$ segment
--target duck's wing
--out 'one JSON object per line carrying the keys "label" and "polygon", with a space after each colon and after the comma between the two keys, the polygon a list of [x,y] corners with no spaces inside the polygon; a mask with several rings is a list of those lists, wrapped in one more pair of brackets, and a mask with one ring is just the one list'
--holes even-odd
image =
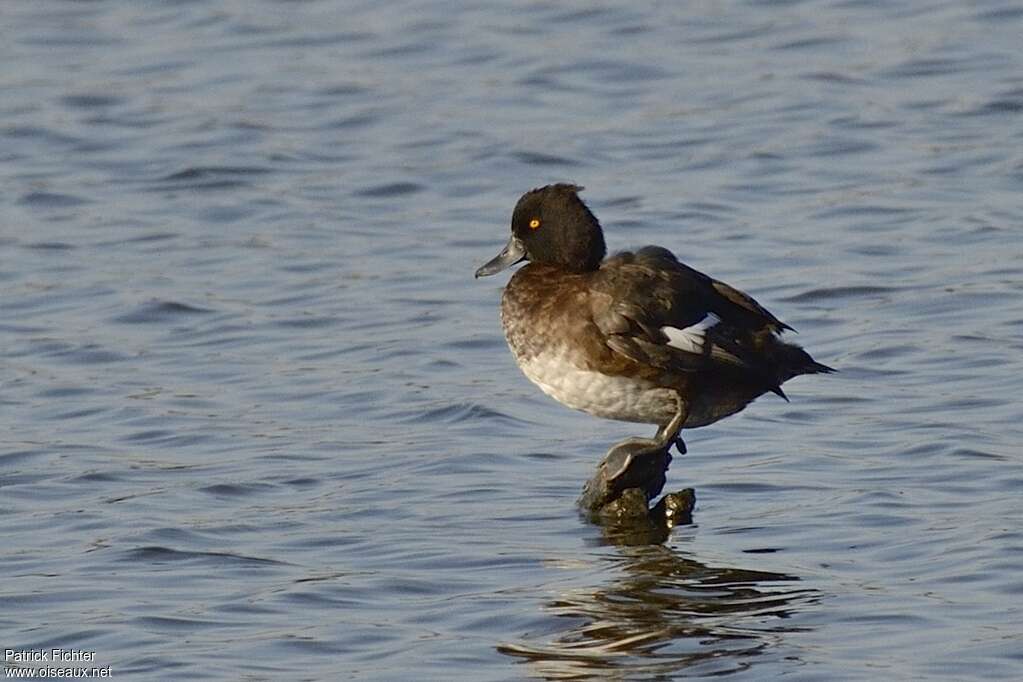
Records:
{"label": "duck's wing", "polygon": [[658,247],[646,247],[634,253],[622,253],[608,259],[594,276],[593,287],[595,291],[593,318],[611,350],[634,361],[669,371],[689,372],[712,369],[716,364],[738,368],[764,381],[768,389],[780,391],[778,378],[766,353],[767,347],[782,330],[789,328],[748,295],[681,263],[668,250]]}

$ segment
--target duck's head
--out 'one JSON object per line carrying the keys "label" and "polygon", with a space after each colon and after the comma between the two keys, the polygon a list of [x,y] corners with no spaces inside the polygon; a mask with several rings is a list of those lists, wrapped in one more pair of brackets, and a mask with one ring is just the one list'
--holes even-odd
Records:
{"label": "duck's head", "polygon": [[587,272],[598,268],[606,253],[606,248],[601,228],[597,220],[577,194],[584,188],[569,184],[554,184],[529,191],[520,198],[513,212],[510,238],[506,246],[499,254],[476,271],[476,277],[493,275],[523,260],[541,264],[555,265],[569,272]]}

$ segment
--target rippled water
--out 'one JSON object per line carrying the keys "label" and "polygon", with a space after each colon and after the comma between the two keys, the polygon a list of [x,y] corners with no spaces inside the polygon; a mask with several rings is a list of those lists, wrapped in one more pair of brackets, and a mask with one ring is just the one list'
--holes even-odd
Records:
{"label": "rippled water", "polygon": [[[0,636],[6,649],[86,649],[119,679],[659,679],[732,674],[749,679],[1020,679],[1023,675],[1023,515],[1020,511],[1023,365],[1023,54],[1018,47],[1023,10],[1009,2],[724,2],[625,10],[612,4],[237,2],[8,2],[0,12],[0,181],[0,349]],[[801,332],[796,339],[841,374],[793,381],[788,404],[767,396],[739,416],[687,436],[691,452],[673,463],[668,486],[696,488],[695,520],[658,545],[624,540],[578,517],[573,500],[610,442],[646,430],[596,419],[554,405],[520,375],[505,348],[497,317],[500,281],[473,282],[472,271],[503,244],[513,203],[525,189],[559,179],[581,183],[614,248],[661,243],[695,266],[748,291]]]}

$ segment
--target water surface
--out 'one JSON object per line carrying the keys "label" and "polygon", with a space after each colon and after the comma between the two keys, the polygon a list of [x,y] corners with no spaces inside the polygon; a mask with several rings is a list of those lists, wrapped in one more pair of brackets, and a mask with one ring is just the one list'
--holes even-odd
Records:
{"label": "water surface", "polygon": [[[1018,45],[1023,12],[1009,3],[735,2],[635,9],[581,2],[538,4],[259,2],[124,3],[8,3],[3,7],[0,118],[0,349],[0,577],[0,638],[9,649],[87,649],[119,679],[662,679],[724,675],[747,679],[1018,679],[1023,676],[1023,515],[1020,511],[1023,365],[1023,56]],[[801,333],[795,338],[841,374],[797,379],[785,387],[793,402],[764,397],[739,416],[687,435],[690,452],[673,463],[668,486],[696,488],[695,520],[656,545],[627,544],[577,516],[573,500],[610,442],[645,430],[574,413],[552,403],[520,375],[504,345],[497,316],[501,279],[473,282],[472,271],[503,244],[513,203],[524,190],[553,181],[576,181],[605,226],[611,249],[662,243],[690,264],[749,292]]]}

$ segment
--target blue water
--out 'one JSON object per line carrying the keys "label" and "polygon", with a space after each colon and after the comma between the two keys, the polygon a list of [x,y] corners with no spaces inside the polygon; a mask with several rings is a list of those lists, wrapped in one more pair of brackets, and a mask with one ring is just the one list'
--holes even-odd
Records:
{"label": "blue water", "polygon": [[[0,493],[0,641],[4,648],[90,650],[115,679],[664,679],[723,675],[748,680],[1019,679],[1023,676],[1023,411],[1023,59],[1023,9],[1000,2],[717,2],[630,9],[591,3],[119,2],[7,2],[0,13]],[[789,383],[790,404],[768,395],[739,416],[688,434],[689,454],[674,461],[668,487],[696,489],[695,517],[661,544],[623,544],[578,516],[573,500],[610,443],[647,429],[593,418],[555,405],[520,375],[503,343],[497,313],[502,278],[473,281],[472,271],[504,244],[513,203],[523,191],[555,180],[581,183],[613,249],[657,242],[698,268],[749,292],[801,333],[795,339],[841,373]]]}

